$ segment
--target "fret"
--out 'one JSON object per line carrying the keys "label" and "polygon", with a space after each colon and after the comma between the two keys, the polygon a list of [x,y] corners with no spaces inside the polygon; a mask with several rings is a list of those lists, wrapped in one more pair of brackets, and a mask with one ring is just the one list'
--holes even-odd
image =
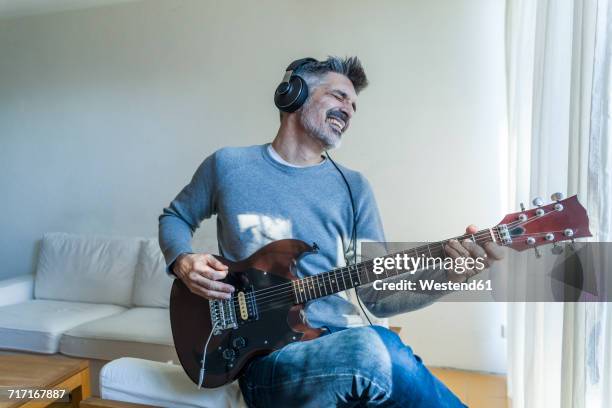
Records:
{"label": "fret", "polygon": [[357,281],[356,281],[354,286],[358,286],[361,285],[361,281],[358,270],[356,270],[356,275]]}
{"label": "fret", "polygon": [[307,287],[305,284],[305,283],[304,279],[301,279],[301,286],[302,294],[306,302],[307,301],[309,300],[308,297]]}
{"label": "fret", "polygon": [[370,281],[369,272],[367,267],[365,263],[363,263],[363,268],[365,273],[366,279],[367,277],[367,282],[366,284],[370,283]]}
{"label": "fret", "polygon": [[[323,290],[326,290],[325,283],[323,278],[321,275],[317,275],[315,278],[317,282],[319,290],[321,297],[326,296],[327,294],[326,292],[324,295]],[[321,286],[323,283],[323,289]]]}
{"label": "fret", "polygon": [[495,236],[493,232],[492,228],[490,228],[488,229],[491,236],[493,242],[496,243],[497,243]]}
{"label": "fret", "polygon": [[[318,298],[323,296],[321,291],[320,284],[319,280],[317,276],[313,276],[311,277],[313,284],[313,286],[315,290],[315,298]],[[317,294],[317,288],[319,293]]]}
{"label": "fret", "polygon": [[334,286],[332,284],[331,273],[327,272],[326,273],[328,280],[330,289],[330,293],[335,293],[334,290]]}
{"label": "fret", "polygon": [[346,282],[345,279],[343,271],[342,273],[342,268],[340,269],[341,271],[341,275],[343,283],[344,289],[342,290],[346,290],[347,288]]}
{"label": "fret", "polygon": [[[320,287],[318,284],[318,279],[317,281],[316,277],[312,276],[311,278],[313,283],[313,287],[315,292],[315,298],[322,297],[322,295]],[[319,290],[319,295],[317,295],[317,287]]]}
{"label": "fret", "polygon": [[[368,271],[364,264],[360,264],[356,266],[359,271],[360,278],[361,277],[365,275],[365,277],[367,280],[368,281],[364,284],[368,284],[370,281],[368,274]],[[361,281],[363,281],[362,279]]]}
{"label": "fret", "polygon": [[318,274],[320,280],[323,284],[323,288],[325,291],[325,296],[329,295],[330,291],[328,291],[328,287],[326,283],[325,278],[327,274],[326,272],[319,275]]}
{"label": "fret", "polygon": [[300,304],[301,303],[301,299],[299,297],[299,291],[297,288],[298,285],[299,287],[299,280],[293,280],[292,283],[294,293],[296,300],[296,304]]}
{"label": "fret", "polygon": [[312,282],[312,277],[310,276],[306,278],[306,282],[307,284],[308,290],[310,297],[311,300],[317,298],[316,293],[314,286]]}
{"label": "fret", "polygon": [[303,296],[305,301],[311,300],[309,298],[307,282],[306,279],[308,278],[302,278],[301,280],[302,290]]}
{"label": "fret", "polygon": [[338,279],[337,269],[332,270],[332,271],[334,275],[334,281],[338,292],[341,291],[340,286],[340,281]]}

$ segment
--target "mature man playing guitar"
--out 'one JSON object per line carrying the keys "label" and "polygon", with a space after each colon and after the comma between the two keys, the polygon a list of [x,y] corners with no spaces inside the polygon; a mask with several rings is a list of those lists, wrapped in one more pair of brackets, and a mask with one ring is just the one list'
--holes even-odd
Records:
{"label": "mature man playing guitar", "polygon": [[[357,94],[367,86],[366,75],[357,57],[342,59],[331,57],[324,61],[305,59],[292,62],[275,94],[275,102],[281,113],[280,128],[271,144],[218,150],[204,160],[189,183],[163,212],[159,219],[159,238],[169,271],[177,276],[191,292],[207,299],[230,299],[235,288],[222,281],[228,273],[228,266],[210,254],[192,253],[191,239],[202,220],[217,214],[217,232],[220,254],[223,258],[234,261],[244,259],[268,243],[282,239],[293,238],[318,244],[318,254],[299,258],[294,272],[300,277],[313,276],[335,268],[352,258],[361,241],[385,241],[381,220],[371,188],[361,173],[334,164],[323,152],[339,146],[357,108]],[[464,405],[441,382],[437,380],[396,334],[383,327],[363,325],[358,308],[340,294],[331,294],[306,303],[305,314],[310,326],[324,329],[323,335],[308,341],[297,341],[267,355],[254,357],[240,378],[240,386],[247,405],[260,407],[337,406],[459,407]],[[367,284],[355,290],[369,311],[379,317],[421,308],[442,295],[404,293],[383,298]],[[502,258],[500,247],[491,241],[481,246],[472,240],[460,242],[451,239],[443,249],[451,258],[482,257],[489,263]],[[463,282],[474,272],[428,271],[435,280]],[[469,226],[466,233],[476,234],[476,227]]]}

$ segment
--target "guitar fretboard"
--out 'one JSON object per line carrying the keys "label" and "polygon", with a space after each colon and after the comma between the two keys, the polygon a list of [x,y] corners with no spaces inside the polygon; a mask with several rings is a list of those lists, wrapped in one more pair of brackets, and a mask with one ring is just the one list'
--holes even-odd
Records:
{"label": "guitar fretboard", "polygon": [[[372,283],[376,280],[382,280],[404,274],[406,270],[401,270],[384,268],[382,273],[374,273],[374,260],[367,260],[356,264],[335,269],[315,275],[292,281],[292,286],[295,304],[298,304],[360,286]],[[412,258],[426,257],[433,258],[443,258],[447,256],[444,247],[451,239],[463,240],[469,239],[480,245],[490,242],[501,242],[497,228],[489,228],[478,232],[423,245],[415,248],[386,255],[382,258],[394,258],[398,255],[402,256],[406,255]]]}

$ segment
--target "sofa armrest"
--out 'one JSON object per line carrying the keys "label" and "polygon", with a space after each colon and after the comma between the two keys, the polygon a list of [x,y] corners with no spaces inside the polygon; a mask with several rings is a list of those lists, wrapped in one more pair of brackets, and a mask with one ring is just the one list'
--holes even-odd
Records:
{"label": "sofa armrest", "polygon": [[23,275],[3,280],[0,280],[0,306],[3,306],[18,303],[33,299],[34,275]]}

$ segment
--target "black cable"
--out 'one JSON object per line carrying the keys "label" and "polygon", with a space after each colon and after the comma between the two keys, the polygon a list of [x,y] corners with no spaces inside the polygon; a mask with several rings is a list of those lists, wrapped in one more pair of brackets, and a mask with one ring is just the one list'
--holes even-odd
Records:
{"label": "black cable", "polygon": [[[349,194],[351,203],[353,218],[353,226],[351,236],[351,241],[353,244],[353,264],[356,268],[357,262],[357,232],[356,228],[357,222],[355,205],[353,196],[352,191],[347,179],[344,174],[332,159],[327,151],[324,151],[327,157],[342,177],[347,187]],[[362,304],[359,296],[356,289],[355,294],[359,305],[361,309],[369,324],[373,325],[366,312]],[[348,259],[345,258],[348,264]]]}

